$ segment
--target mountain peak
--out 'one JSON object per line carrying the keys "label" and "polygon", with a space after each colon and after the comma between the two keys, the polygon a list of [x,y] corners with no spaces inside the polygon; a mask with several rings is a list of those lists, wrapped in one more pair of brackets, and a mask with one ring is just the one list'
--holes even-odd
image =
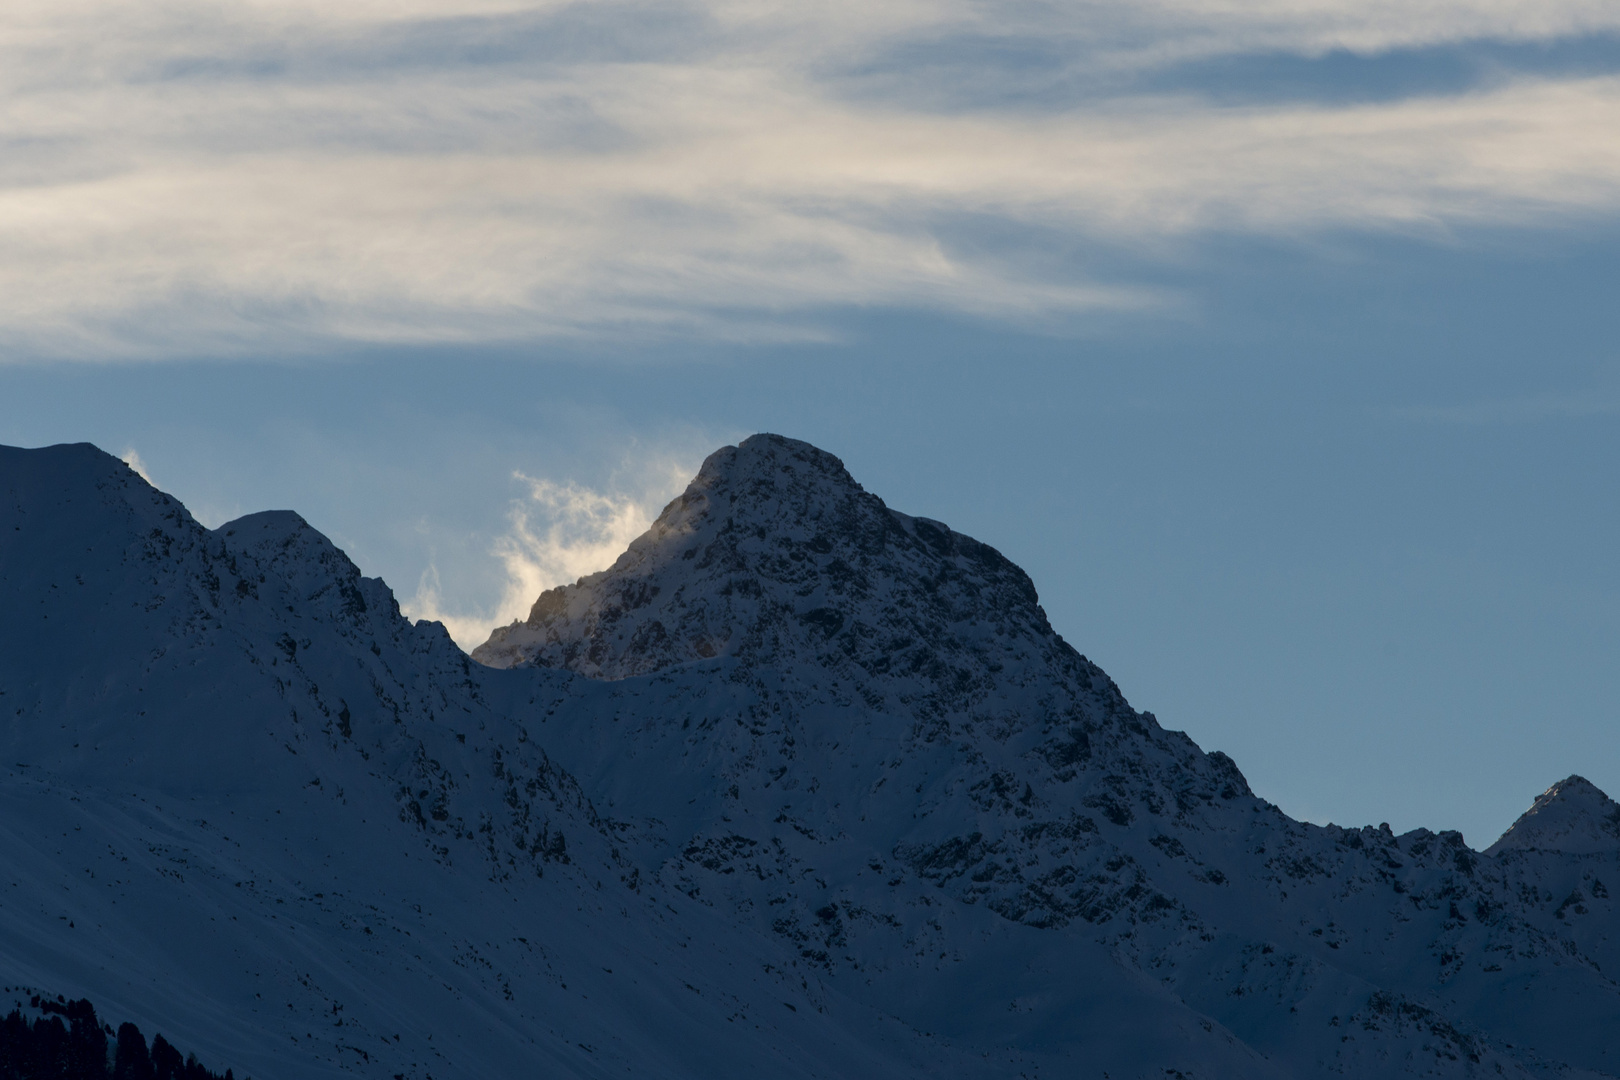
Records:
{"label": "mountain peak", "polygon": [[1575,854],[1585,854],[1620,851],[1620,806],[1595,785],[1579,775],[1572,775],[1548,788],[1521,817],[1487,850],[1487,855],[1509,850],[1544,850]]}
{"label": "mountain peak", "polygon": [[711,454],[689,486],[608,570],[541,594],[526,620],[496,630],[472,655],[485,665],[561,667],[595,678],[616,679],[722,656],[840,668],[856,678],[910,679],[914,693],[931,694],[943,686],[982,682],[986,672],[1039,667],[1065,669],[1086,686],[1095,673],[1050,627],[1028,575],[994,549],[933,520],[897,513],[853,479],[837,457],[802,441],[761,433]]}

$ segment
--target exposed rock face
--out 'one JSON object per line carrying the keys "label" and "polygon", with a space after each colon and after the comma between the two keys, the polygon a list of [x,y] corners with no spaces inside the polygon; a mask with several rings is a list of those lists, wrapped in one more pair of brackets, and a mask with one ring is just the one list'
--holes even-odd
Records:
{"label": "exposed rock face", "polygon": [[1571,854],[1592,854],[1620,852],[1620,805],[1583,777],[1573,775],[1549,788],[1485,853],[1492,854],[1509,851],[1535,850]]}

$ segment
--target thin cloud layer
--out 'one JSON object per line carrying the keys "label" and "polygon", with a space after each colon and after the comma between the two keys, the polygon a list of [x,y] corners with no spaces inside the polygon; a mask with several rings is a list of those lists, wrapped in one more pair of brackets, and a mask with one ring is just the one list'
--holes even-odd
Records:
{"label": "thin cloud layer", "polygon": [[[1214,232],[1296,236],[1343,228],[1444,233],[1478,224],[1551,225],[1620,209],[1620,74],[1503,73],[1448,94],[1338,105],[1281,98],[1227,106],[1193,84],[1165,94],[1137,77],[1200,58],[1422,48],[1478,41],[1543,42],[1620,32],[1620,10],[1603,3],[1324,3],[970,4],[829,5],[412,3],[321,5],[264,0],[236,5],[75,3],[11,5],[1,19],[0,334],[10,354],[105,358],[316,349],[340,342],[493,342],[560,336],[699,334],[726,339],[820,335],[819,314],[848,306],[940,307],[1005,320],[1159,308],[1175,299],[1119,269],[1110,251],[1170,251]],[[1033,81],[1070,87],[1060,95],[1026,93]],[[943,77],[972,95],[934,93]]]}

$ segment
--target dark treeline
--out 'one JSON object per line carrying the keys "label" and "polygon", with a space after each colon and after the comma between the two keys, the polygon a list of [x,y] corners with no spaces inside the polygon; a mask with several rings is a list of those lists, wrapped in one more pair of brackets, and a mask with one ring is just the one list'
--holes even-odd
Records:
{"label": "dark treeline", "polygon": [[159,1034],[154,1036],[150,1048],[136,1025],[124,1022],[114,1035],[112,1027],[102,1024],[88,1000],[65,1002],[33,996],[29,1007],[44,1014],[31,1021],[16,1007],[0,1023],[0,1080],[235,1080],[228,1068],[222,1077],[199,1064],[193,1054],[185,1057]]}

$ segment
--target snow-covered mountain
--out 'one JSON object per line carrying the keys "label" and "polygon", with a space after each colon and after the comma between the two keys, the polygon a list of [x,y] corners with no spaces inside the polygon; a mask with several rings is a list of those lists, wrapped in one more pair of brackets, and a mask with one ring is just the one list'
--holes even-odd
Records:
{"label": "snow-covered mountain", "polygon": [[1573,855],[1612,854],[1620,850],[1620,806],[1581,776],[1572,776],[1551,787],[1538,798],[1529,810],[1486,851],[1492,855],[1509,851],[1546,851]]}
{"label": "snow-covered mountain", "polygon": [[0,958],[11,982],[91,998],[103,1015],[158,1030],[240,1076],[1186,1076],[1620,1075],[1620,923],[1606,881],[1620,885],[1620,807],[1578,776],[1556,785],[1495,845],[1478,853],[1456,835],[1296,823],[1250,791],[1235,763],[1132,709],[1112,680],[1052,632],[1027,576],[991,548],[932,521],[892,512],[822,450],[771,435],[713,454],[691,486],[609,570],[539,597],[528,619],[497,631],[470,662],[437,625],[403,620],[391,595],[291,512],[259,513],[209,532],[114,459],[89,446],[0,451],[0,714],[7,719],[0,788]]}

